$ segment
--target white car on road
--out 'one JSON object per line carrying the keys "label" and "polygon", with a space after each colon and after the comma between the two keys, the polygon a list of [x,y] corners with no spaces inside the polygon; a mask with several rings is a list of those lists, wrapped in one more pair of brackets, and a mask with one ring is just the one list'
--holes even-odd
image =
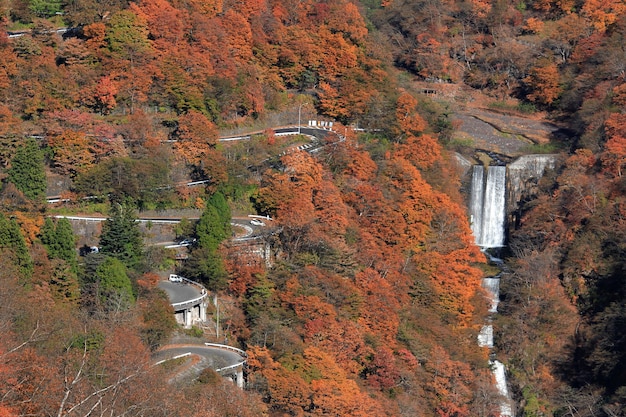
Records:
{"label": "white car on road", "polygon": [[170,274],[169,277],[169,281],[171,282],[175,282],[182,283],[183,281],[182,277],[179,276],[175,274]]}
{"label": "white car on road", "polygon": [[263,221],[256,219],[254,219],[250,221],[251,224],[255,226],[265,226],[265,223]]}

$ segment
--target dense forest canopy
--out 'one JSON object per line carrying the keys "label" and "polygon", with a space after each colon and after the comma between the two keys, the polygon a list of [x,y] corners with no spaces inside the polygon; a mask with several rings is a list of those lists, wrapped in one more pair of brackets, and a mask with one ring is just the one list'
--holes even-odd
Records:
{"label": "dense forest canopy", "polygon": [[[144,415],[243,416],[497,416],[501,402],[489,366],[488,349],[477,347],[476,338],[490,307],[479,282],[494,271],[474,243],[462,193],[462,171],[454,164],[453,151],[472,154],[473,144],[457,140],[453,113],[479,108],[549,120],[566,133],[531,149],[559,150],[557,166],[545,174],[520,204],[518,223],[511,227],[503,277],[501,312],[495,319],[497,357],[506,364],[518,416],[626,416],[625,338],[626,182],[626,6],[622,0],[461,1],[232,0],[0,0],[0,251],[3,263],[0,279],[0,416]],[[233,385],[207,372],[172,389],[173,368],[152,366],[151,354],[183,331],[176,325],[171,305],[156,283],[172,270],[202,283],[224,302],[220,332],[248,353],[247,389],[233,396]],[[193,241],[181,262],[172,251],[148,244],[135,219],[142,210],[197,209],[198,221],[183,220],[174,233]],[[275,263],[259,263],[230,243],[232,216],[253,213],[273,218],[267,238]],[[271,128],[296,123],[302,116],[335,122],[316,154],[293,149],[307,139],[278,137]],[[110,218],[101,226],[99,252],[83,251],[69,221],[51,216],[60,212],[102,213]],[[222,134],[257,131],[248,141],[220,142]],[[45,197],[61,193],[63,207],[48,205]]]}

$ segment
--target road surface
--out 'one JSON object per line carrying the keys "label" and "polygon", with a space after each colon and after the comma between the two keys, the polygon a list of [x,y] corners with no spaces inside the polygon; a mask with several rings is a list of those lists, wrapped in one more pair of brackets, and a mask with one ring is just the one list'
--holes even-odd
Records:
{"label": "road surface", "polygon": [[168,345],[156,352],[153,357],[156,362],[173,358],[184,355],[187,359],[185,364],[172,380],[175,381],[189,381],[197,378],[204,369],[210,368],[216,371],[231,366],[243,363],[246,359],[239,353],[232,350],[228,350],[213,346],[197,345]]}
{"label": "road surface", "polygon": [[171,303],[174,304],[181,303],[199,298],[202,294],[200,288],[194,285],[189,284],[185,283],[181,283],[166,281],[162,281],[158,283],[158,287],[166,292]]}

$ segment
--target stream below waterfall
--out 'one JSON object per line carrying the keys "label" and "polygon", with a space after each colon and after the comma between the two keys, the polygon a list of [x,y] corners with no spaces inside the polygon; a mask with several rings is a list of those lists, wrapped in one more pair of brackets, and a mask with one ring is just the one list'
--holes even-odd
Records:
{"label": "stream below waterfall", "polygon": [[[500,405],[500,417],[514,417],[513,410],[512,400],[509,393],[506,376],[506,370],[504,364],[499,361],[491,358],[489,362],[495,381],[495,385],[502,398]],[[500,276],[483,278],[482,285],[490,296],[491,304],[489,311],[492,315],[496,313],[499,302],[499,290]],[[488,321],[481,329],[478,336],[478,346],[485,347],[492,349],[494,345],[493,338],[493,326],[491,323],[491,316]]]}

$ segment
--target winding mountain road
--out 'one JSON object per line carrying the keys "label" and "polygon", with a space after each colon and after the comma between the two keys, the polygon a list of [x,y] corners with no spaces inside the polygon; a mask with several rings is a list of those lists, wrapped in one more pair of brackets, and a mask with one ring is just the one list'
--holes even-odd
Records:
{"label": "winding mountain road", "polygon": [[[225,345],[209,344],[204,345],[182,344],[167,345],[155,353],[153,358],[156,364],[162,363],[175,358],[186,358],[182,367],[170,381],[175,382],[192,380],[198,377],[204,369],[210,368],[224,376],[230,376],[241,388],[243,384],[243,366],[246,360],[246,355],[244,351]],[[273,129],[276,135],[304,135],[310,137],[312,142],[287,150],[286,152],[296,149],[314,152],[325,146],[327,137],[331,134],[337,136],[337,143],[346,139],[336,132],[321,128],[294,126]],[[272,220],[264,217],[261,222],[253,222],[253,217],[232,218],[231,224],[243,231],[232,238],[236,240],[246,240],[255,239],[268,233],[272,226],[266,223]],[[166,292],[172,304],[184,303],[197,298],[202,295],[195,286],[171,282],[163,282],[158,285]],[[182,218],[169,218],[165,216],[157,218],[151,216],[147,218],[138,218],[137,222],[157,224],[172,224],[180,222]],[[58,215],[54,217],[85,222],[99,222],[106,221],[107,217],[95,216],[70,216]],[[220,138],[221,141],[229,141],[250,139],[251,135],[226,138]],[[171,242],[161,242],[156,244],[164,244],[168,247],[180,247],[187,246]],[[60,197],[48,197],[49,203],[61,202]],[[254,216],[258,221],[260,216]]]}
{"label": "winding mountain road", "polygon": [[234,374],[242,367],[246,360],[245,352],[225,345],[211,344],[200,345],[186,344],[181,344],[177,345],[167,345],[155,353],[153,357],[156,365],[172,359],[185,357],[186,359],[182,367],[169,382],[187,381],[196,379],[205,369],[210,368],[221,374],[227,375]]}

